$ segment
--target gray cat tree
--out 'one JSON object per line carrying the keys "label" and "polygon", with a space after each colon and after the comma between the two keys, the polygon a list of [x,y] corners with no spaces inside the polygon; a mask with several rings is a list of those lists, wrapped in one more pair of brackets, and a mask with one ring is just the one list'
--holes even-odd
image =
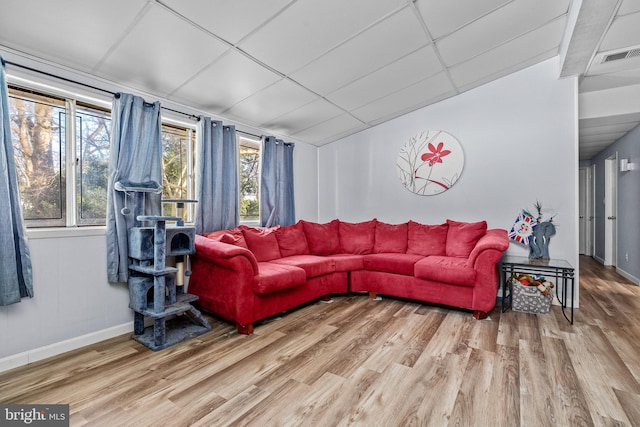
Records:
{"label": "gray cat tree", "polygon": [[[156,182],[136,183],[120,181],[115,184],[115,190],[124,192],[126,202],[121,214],[134,216],[134,226],[128,229],[129,271],[128,285],[130,296],[130,308],[134,310],[134,339],[155,351],[160,350],[209,331],[211,327],[198,310],[190,304],[199,298],[185,292],[185,277],[190,273],[184,269],[188,255],[195,252],[195,227],[185,226],[181,216],[144,215],[144,211],[146,195],[150,193],[161,193],[161,188]],[[177,203],[178,211],[184,209],[184,203],[196,202],[191,200],[163,200],[163,202]],[[167,265],[167,257],[175,257],[175,267]],[[133,212],[127,207],[130,196],[133,200]],[[152,325],[145,327],[146,319],[152,320]]]}

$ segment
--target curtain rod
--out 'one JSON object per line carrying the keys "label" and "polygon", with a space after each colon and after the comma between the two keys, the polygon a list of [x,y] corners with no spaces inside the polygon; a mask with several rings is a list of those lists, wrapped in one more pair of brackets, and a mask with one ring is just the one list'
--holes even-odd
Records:
{"label": "curtain rod", "polygon": [[[78,85],[92,89],[115,96],[117,94],[109,90],[78,81],[64,77],[63,77],[44,71],[10,61],[4,60],[4,63],[13,66],[24,69],[44,75],[50,77],[70,83]],[[183,115],[188,117],[197,121],[200,120],[198,116],[162,106],[161,107],[162,109]]]}
{"label": "curtain rod", "polygon": [[[24,69],[50,77],[70,83],[82,86],[115,96],[117,94],[109,90],[71,79],[63,77],[44,71],[3,59],[3,63],[13,66]],[[162,109],[186,116],[197,121],[201,120],[198,116],[173,109],[167,107],[161,106]],[[238,130],[236,131],[257,138],[262,138],[263,136],[244,131]]]}

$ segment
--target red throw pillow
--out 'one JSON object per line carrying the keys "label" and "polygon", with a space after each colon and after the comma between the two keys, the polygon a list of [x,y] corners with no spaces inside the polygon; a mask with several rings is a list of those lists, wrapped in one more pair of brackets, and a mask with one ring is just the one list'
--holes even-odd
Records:
{"label": "red throw pillow", "polygon": [[468,257],[478,241],[487,232],[487,225],[486,221],[475,222],[471,223],[467,222],[459,222],[447,219],[447,223],[449,227],[446,242],[446,255],[453,257]]}
{"label": "red throw pillow", "polygon": [[248,250],[248,247],[241,230],[242,229],[236,228],[232,229],[226,230],[221,230],[206,234],[204,236],[210,239],[242,247]]}
{"label": "red throw pillow", "polygon": [[307,241],[310,254],[321,255],[327,255],[340,253],[339,226],[339,221],[335,218],[333,221],[323,224],[314,223],[303,220],[299,221],[303,224],[303,228]]}
{"label": "red throw pillow", "polygon": [[372,253],[374,245],[376,224],[377,220],[375,219],[369,221],[357,223],[339,222],[339,230],[340,246],[342,253],[357,254],[368,254]]}
{"label": "red throw pillow", "polygon": [[374,253],[406,253],[408,241],[408,224],[406,223],[394,225],[381,222],[376,222],[375,234]]}
{"label": "red throw pillow", "polygon": [[270,261],[271,260],[281,258],[281,256],[275,232],[279,226],[269,228],[253,228],[247,227],[242,230],[245,239],[249,250],[253,253],[258,262]]}
{"label": "red throw pillow", "polygon": [[406,253],[426,256],[435,255],[444,256],[446,253],[446,246],[448,231],[448,224],[432,225],[427,225],[418,223],[410,220],[408,224],[408,245]]}
{"label": "red throw pillow", "polygon": [[305,255],[310,253],[306,237],[304,232],[302,223],[300,221],[293,225],[278,228],[275,233],[278,243],[281,255],[283,257],[295,255]]}

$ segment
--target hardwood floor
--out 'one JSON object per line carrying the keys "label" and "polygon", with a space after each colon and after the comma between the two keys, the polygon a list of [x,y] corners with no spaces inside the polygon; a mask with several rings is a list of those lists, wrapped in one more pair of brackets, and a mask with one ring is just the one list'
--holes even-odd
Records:
{"label": "hardwood floor", "polygon": [[640,426],[640,325],[633,320],[640,312],[640,288],[589,258],[580,257],[580,308],[575,313],[575,325],[569,325],[556,305],[549,315],[533,315],[493,309],[488,320],[477,321],[467,312],[388,298],[376,302],[364,296],[336,296],[331,304],[315,303],[256,326],[254,336],[237,335],[234,326],[211,318],[212,332],[155,354],[126,335],[0,374],[0,403],[69,403],[72,425],[137,426],[223,426],[227,425],[292,426],[415,426]]}

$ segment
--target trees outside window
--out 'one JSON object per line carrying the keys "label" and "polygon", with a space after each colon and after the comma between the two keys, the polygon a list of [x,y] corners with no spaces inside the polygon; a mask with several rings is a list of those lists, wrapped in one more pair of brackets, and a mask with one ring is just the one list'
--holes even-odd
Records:
{"label": "trees outside window", "polygon": [[239,134],[238,138],[239,148],[239,160],[240,164],[239,171],[240,222],[249,225],[257,225],[259,222],[260,209],[259,208],[260,168],[260,155],[261,141],[258,139]]}

